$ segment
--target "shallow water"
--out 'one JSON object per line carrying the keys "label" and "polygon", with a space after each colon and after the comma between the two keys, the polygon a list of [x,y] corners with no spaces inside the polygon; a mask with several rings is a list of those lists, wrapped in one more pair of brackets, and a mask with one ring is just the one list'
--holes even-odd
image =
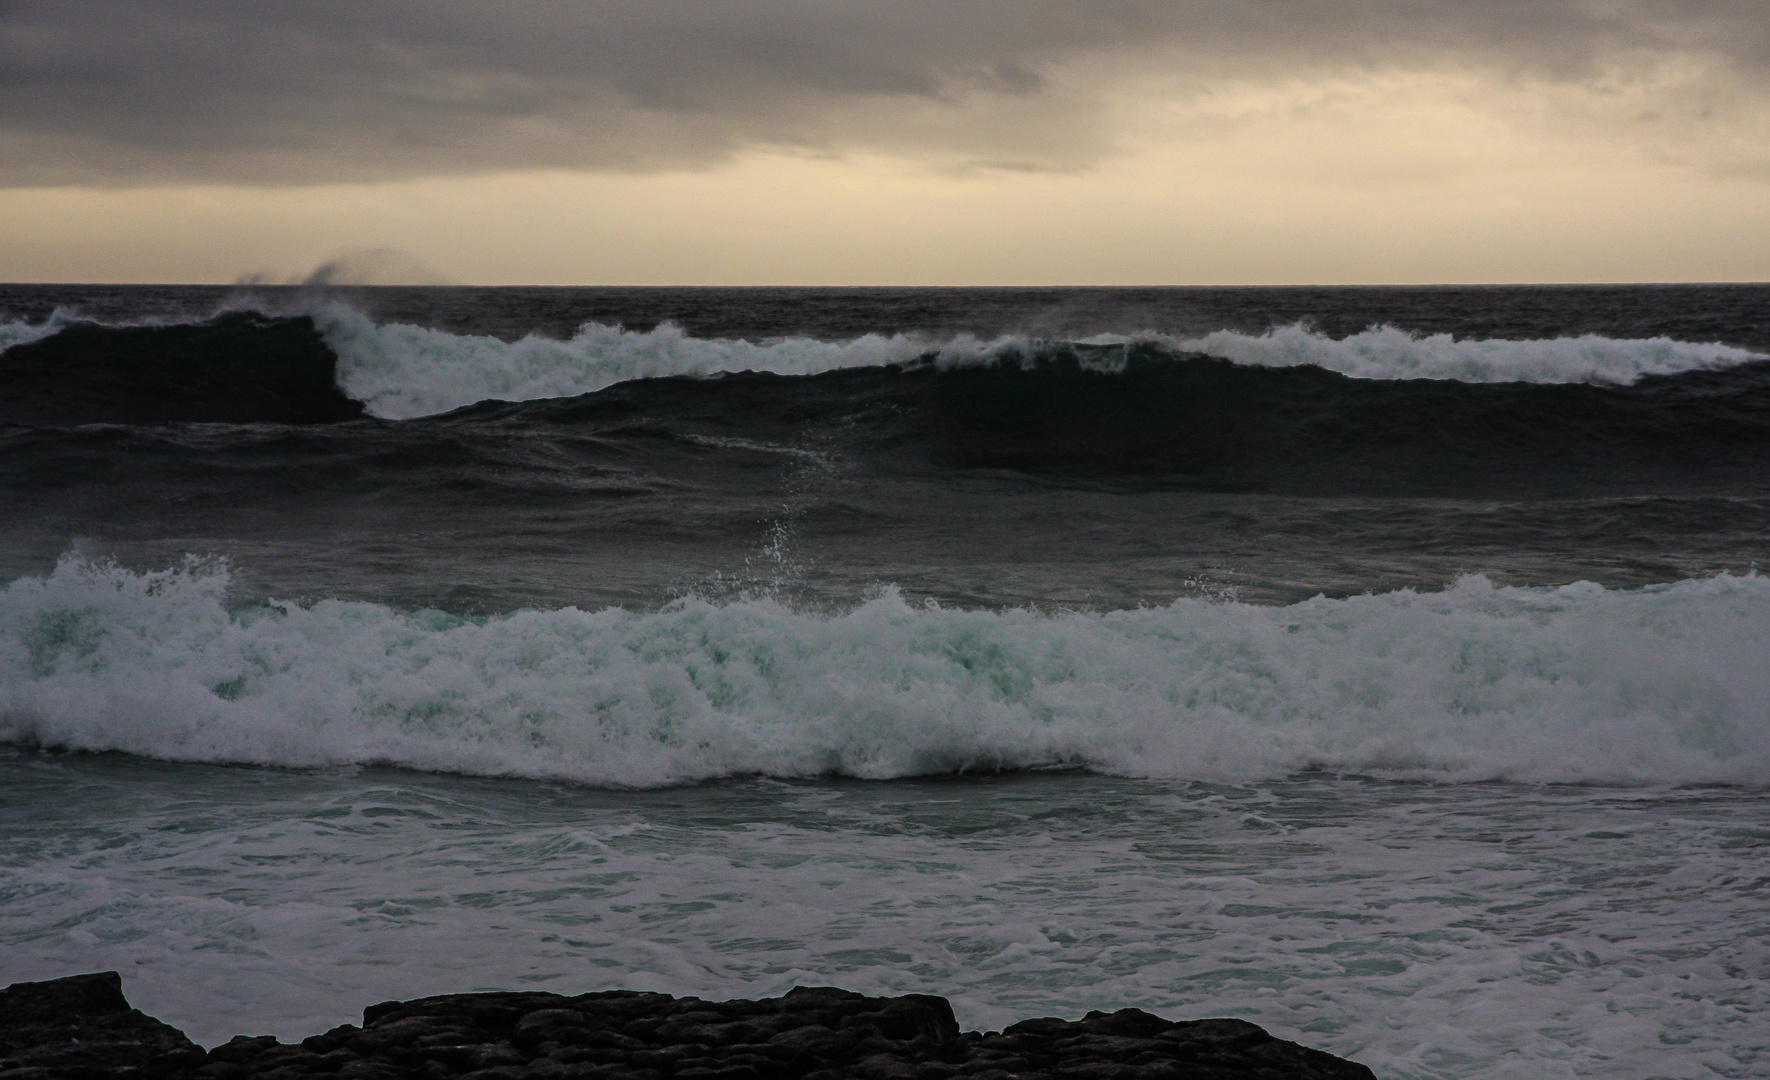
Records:
{"label": "shallow water", "polygon": [[378,999],[487,988],[536,988],[568,993],[623,987],[716,997],[774,995],[800,983],[830,983],[869,993],[928,992],[950,996],[964,1025],[992,1029],[1021,1018],[1133,1005],[1170,1016],[1234,1015],[1370,1065],[1384,1078],[1761,1076],[1770,1064],[1770,802],[1753,790],[1484,784],[1434,785],[1312,775],[1245,786],[1121,779],[1067,772],[888,781],[728,781],[667,790],[627,791],[365,769],[311,772],[153,763],[133,758],[8,751],[0,761],[0,931],[10,979],[116,967],[136,1004],[211,1044],[243,1031],[297,1038],[349,1020]]}

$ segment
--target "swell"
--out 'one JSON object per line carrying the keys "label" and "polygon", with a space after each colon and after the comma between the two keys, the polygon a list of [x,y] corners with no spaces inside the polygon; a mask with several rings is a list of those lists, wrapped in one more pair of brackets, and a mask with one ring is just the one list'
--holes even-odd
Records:
{"label": "swell", "polygon": [[1264,369],[1139,347],[1118,354],[1115,369],[1103,372],[1086,352],[1048,348],[1036,361],[961,368],[917,367],[840,371],[800,378],[741,373],[716,379],[643,379],[572,399],[509,404],[487,403],[424,423],[458,435],[497,432],[598,439],[609,450],[608,463],[640,457],[662,469],[691,456],[708,464],[707,446],[736,437],[774,448],[808,447],[891,474],[956,468],[1006,470],[1051,476],[1120,477],[1222,490],[1406,492],[1561,489],[1576,483],[1595,490],[1758,484],[1770,459],[1770,363],[1642,380],[1631,387],[1520,383],[1473,385],[1437,380],[1358,380],[1313,368]]}
{"label": "swell", "polygon": [[1770,783],[1770,578],[1724,576],[1636,590],[1608,590],[1586,582],[1558,588],[1502,588],[1474,576],[1436,593],[1406,591],[1272,607],[1182,599],[1167,607],[1088,615],[912,608],[891,592],[840,615],[805,614],[765,600],[718,604],[688,599],[651,614],[570,608],[470,619],[339,601],[229,609],[225,569],[195,565],[147,575],[68,559],[46,578],[21,578],[0,591],[0,738],[11,743],[182,760],[305,767],[370,762],[449,772],[559,778],[610,786],[656,786],[743,774],[885,778],[979,770],[1076,767],[1123,775],[1210,779],[1274,777],[1309,769],[1457,781]]}
{"label": "swell", "polygon": [[[1097,338],[1082,342],[864,337],[837,343],[795,338],[766,342],[694,339],[667,325],[645,333],[588,325],[569,341],[531,337],[512,342],[374,322],[335,303],[295,317],[232,312],[198,324],[155,327],[59,326],[0,355],[0,421],[45,426],[187,422],[319,424],[370,416],[411,418],[334,441],[328,455],[358,458],[371,484],[397,448],[402,467],[480,461],[508,466],[510,435],[558,448],[558,459],[649,484],[643,476],[720,467],[712,446],[815,446],[887,471],[963,468],[1090,476],[1149,477],[1221,490],[1462,492],[1594,484],[1653,491],[1668,485],[1761,484],[1770,455],[1770,361],[1732,347],[1587,338],[1534,342],[1466,342],[1379,329],[1337,341],[1292,326],[1258,336],[1221,333],[1195,343],[1239,359],[1186,351],[1170,338]],[[79,447],[8,437],[5,452],[46,476]],[[227,438],[204,434],[203,453],[230,452]],[[267,463],[259,440],[246,439],[254,467]],[[179,455],[158,435],[150,456]]]}
{"label": "swell", "polygon": [[1453,488],[1496,485],[1522,490],[1535,475],[1557,485],[1574,479],[1593,483],[1676,475],[1694,483],[1710,470],[1735,475],[1770,457],[1770,363],[1644,379],[1630,386],[1525,383],[1473,384],[1434,379],[1358,379],[1310,366],[1274,369],[1132,348],[1113,376],[1102,376],[1082,357],[1033,366],[953,370],[938,378],[930,411],[945,453],[957,464],[1043,472],[1180,476],[1225,489]]}
{"label": "swell", "polygon": [[119,327],[76,319],[61,311],[41,323],[0,322],[0,376],[19,384],[51,377],[42,368],[64,368],[63,382],[44,385],[45,400],[84,384],[87,398],[128,398],[146,391],[155,401],[199,393],[217,378],[256,378],[261,388],[281,384],[306,394],[315,375],[323,375],[375,417],[405,419],[438,414],[486,400],[519,401],[579,396],[632,380],[752,372],[793,375],[917,363],[948,369],[1034,363],[1054,355],[1082,356],[1097,370],[1116,370],[1128,355],[1206,355],[1265,370],[1307,366],[1363,380],[1446,380],[1467,383],[1504,383],[1629,385],[1643,378],[1730,367],[1767,359],[1746,348],[1665,338],[1621,339],[1593,335],[1537,340],[1459,339],[1449,334],[1416,334],[1384,325],[1336,339],[1298,323],[1255,334],[1223,330],[1197,337],[1107,334],[1072,342],[1007,335],[986,340],[965,335],[937,338],[908,333],[872,334],[836,341],[793,336],[763,340],[693,337],[668,322],[646,332],[590,322],[565,340],[532,333],[514,341],[375,320],[345,303],[309,301],[290,311],[224,310],[206,322]]}
{"label": "swell", "polygon": [[405,418],[436,414],[485,400],[517,401],[576,396],[639,379],[755,372],[783,375],[815,375],[845,369],[914,364],[956,369],[1035,363],[1048,358],[1083,355],[1090,367],[1108,372],[1121,368],[1127,355],[1206,355],[1257,368],[1311,367],[1368,380],[1433,379],[1470,383],[1629,384],[1641,378],[1724,367],[1766,359],[1747,349],[1666,339],[1615,339],[1592,335],[1536,341],[1460,340],[1448,334],[1416,335],[1391,327],[1377,327],[1337,340],[1297,323],[1256,335],[1221,330],[1195,339],[1151,334],[1101,335],[1074,342],[1011,335],[985,339],[964,335],[936,339],[913,334],[865,335],[840,342],[793,336],[763,341],[691,337],[670,323],[642,332],[589,323],[568,340],[529,335],[513,342],[395,323],[379,325],[348,305],[328,304],[314,310],[316,324],[340,357],[340,385],[378,417]]}

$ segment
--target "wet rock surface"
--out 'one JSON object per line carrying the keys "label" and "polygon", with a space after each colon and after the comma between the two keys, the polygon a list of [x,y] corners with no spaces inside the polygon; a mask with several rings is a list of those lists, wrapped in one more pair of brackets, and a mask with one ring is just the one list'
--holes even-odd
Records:
{"label": "wet rock surface", "polygon": [[240,1036],[205,1053],[174,1029],[128,1007],[115,972],[12,986],[0,996],[0,1080],[112,1077],[286,1080],[325,1075],[360,1080],[746,1080],[1000,1080],[1049,1077],[1070,1080],[1375,1080],[1364,1066],[1275,1038],[1250,1022],[1228,1019],[1173,1022],[1136,1009],[1090,1014],[1082,1020],[1032,1019],[996,1033],[960,1032],[948,1001],[927,994],[876,999],[830,987],[800,987],[779,998],[717,1002],[619,990],[568,997],[549,993],[458,994],[373,1005],[362,1020],[289,1045],[268,1036]]}

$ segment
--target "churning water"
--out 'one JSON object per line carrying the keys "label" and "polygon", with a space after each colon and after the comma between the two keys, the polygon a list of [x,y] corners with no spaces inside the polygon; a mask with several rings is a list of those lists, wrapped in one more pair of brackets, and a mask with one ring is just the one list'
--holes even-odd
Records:
{"label": "churning water", "polygon": [[1754,1076],[1770,1071],[1770,577],[1770,287],[1341,290],[367,290],[340,294],[14,287],[0,291],[0,815],[0,976],[10,981],[116,967],[137,1004],[211,1043],[239,1032],[309,1035],[385,998],[494,987],[758,996],[804,983],[947,995],[971,1027],[1133,1004],[1169,1016],[1238,1015],[1399,1078]]}

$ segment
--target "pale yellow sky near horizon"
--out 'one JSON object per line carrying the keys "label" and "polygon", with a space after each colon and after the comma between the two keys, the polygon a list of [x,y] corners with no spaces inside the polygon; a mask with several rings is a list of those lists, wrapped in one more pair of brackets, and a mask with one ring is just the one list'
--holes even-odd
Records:
{"label": "pale yellow sky near horizon", "polygon": [[1746,105],[1715,135],[1674,116],[1670,124],[1616,88],[1429,70],[1215,84],[1208,95],[1172,82],[1128,80],[1098,120],[1108,150],[1068,168],[1026,170],[970,164],[957,148],[851,146],[820,153],[762,147],[740,150],[723,162],[645,172],[554,168],[281,187],[230,183],[0,188],[0,278],[16,282],[230,282],[249,275],[291,281],[345,251],[394,248],[423,270],[379,279],[471,284],[1129,285],[1685,281],[1770,281],[1770,172],[1757,173],[1752,152],[1770,122]]}

